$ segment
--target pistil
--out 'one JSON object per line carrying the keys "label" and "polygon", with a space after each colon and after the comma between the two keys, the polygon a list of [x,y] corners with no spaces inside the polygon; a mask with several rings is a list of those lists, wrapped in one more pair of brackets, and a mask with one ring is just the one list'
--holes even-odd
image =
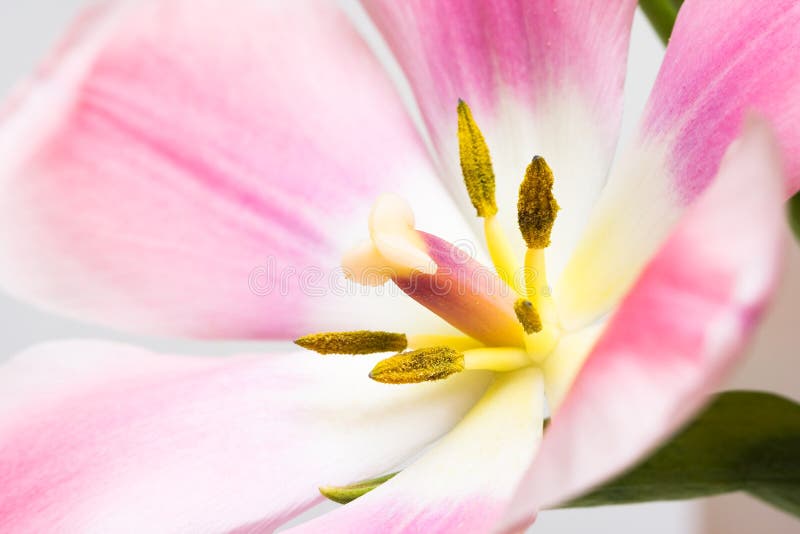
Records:
{"label": "pistil", "polygon": [[415,229],[413,215],[407,203],[398,197],[384,195],[375,203],[370,220],[371,242],[347,252],[343,260],[344,271],[356,281],[369,283],[377,278],[392,281],[399,289],[467,335],[487,345],[500,346],[523,345],[522,332],[512,309],[517,295],[498,277],[462,250],[441,238]]}

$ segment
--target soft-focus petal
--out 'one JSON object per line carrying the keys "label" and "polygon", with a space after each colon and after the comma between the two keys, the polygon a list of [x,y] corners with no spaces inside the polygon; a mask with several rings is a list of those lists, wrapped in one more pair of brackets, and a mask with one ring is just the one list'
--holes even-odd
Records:
{"label": "soft-focus petal", "polygon": [[784,234],[782,177],[775,141],[763,122],[749,122],[744,137],[731,146],[715,182],[690,210],[621,305],[582,368],[561,408],[555,413],[538,457],[531,465],[510,508],[509,525],[530,518],[538,507],[556,504],[626,468],[680,426],[719,384],[747,341],[775,285]]}
{"label": "soft-focus petal", "polygon": [[601,321],[597,324],[576,331],[562,337],[555,348],[545,361],[543,369],[548,406],[551,412],[556,411],[567,395],[574,380],[606,326],[605,322]]}
{"label": "soft-focus petal", "polygon": [[774,126],[784,157],[787,194],[800,190],[800,71],[797,67],[800,62],[800,4],[793,0],[687,0],[682,9],[648,107],[644,127],[645,135],[673,138],[671,145],[673,173],[677,178],[675,185],[683,200],[691,200],[711,182],[728,145],[737,136],[744,113],[754,110],[768,118]]}
{"label": "soft-focus petal", "polygon": [[469,237],[456,230],[468,230],[431,169],[428,156],[388,78],[343,14],[331,2],[274,2],[203,0],[149,1],[114,4],[83,18],[57,53],[28,85],[21,88],[0,114],[0,286],[18,296],[70,314],[129,329],[208,337],[292,337],[312,330],[390,327],[385,321],[409,317],[402,305],[377,308],[335,270],[343,252],[363,230],[371,202],[382,191],[393,191],[413,199],[421,225],[437,220],[436,230],[452,239]]}
{"label": "soft-focus petal", "polygon": [[800,31],[800,3],[793,0],[688,0],[683,4],[638,136],[612,173],[606,190],[558,290],[565,321],[574,324],[594,318],[619,301],[685,208],[717,174],[722,156],[731,141],[739,134],[744,114],[751,110],[771,120],[783,151],[787,193],[800,189]]}
{"label": "soft-focus petal", "polygon": [[481,400],[457,427],[409,467],[377,489],[341,508],[289,531],[293,534],[378,532],[383,533],[488,533],[502,514],[522,471],[534,454],[541,437],[543,410],[542,382],[540,373],[532,368],[499,376]]}
{"label": "soft-focus petal", "polygon": [[472,108],[474,116],[486,137],[497,176],[498,215],[511,235],[516,236],[516,197],[525,169],[535,154],[545,157],[556,175],[555,193],[562,208],[555,226],[548,268],[557,273],[578,236],[597,195],[605,181],[618,136],[630,27],[636,2],[632,0],[504,0],[482,1],[460,0],[426,1],[362,0],[395,53],[410,82],[450,186],[466,212],[474,213],[465,192],[458,163],[456,103],[462,97]]}
{"label": "soft-focus petal", "polygon": [[488,378],[475,372],[434,384],[386,387],[366,377],[376,358],[325,358],[309,353],[234,357],[219,359],[158,355],[138,348],[102,342],[76,341],[41,345],[19,355],[0,369],[0,529],[4,532],[226,532],[245,525],[258,532],[270,530],[319,500],[318,486],[333,481],[355,480],[388,470],[454,425],[483,392]]}

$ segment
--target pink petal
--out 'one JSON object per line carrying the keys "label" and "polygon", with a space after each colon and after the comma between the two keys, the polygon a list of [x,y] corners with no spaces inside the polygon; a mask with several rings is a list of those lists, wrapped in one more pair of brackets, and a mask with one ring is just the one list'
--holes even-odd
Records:
{"label": "pink petal", "polygon": [[255,355],[217,359],[159,355],[130,346],[92,341],[72,341],[36,346],[0,368],[0,387],[4,391],[0,415],[0,529],[5,532],[227,532],[239,527],[266,533],[320,500],[317,488],[327,483],[365,478],[393,467],[455,424],[483,392],[488,380],[479,373],[467,373],[439,383],[390,388],[366,378],[375,358],[323,358],[310,353]]}
{"label": "pink petal", "polygon": [[518,186],[533,155],[544,155],[556,174],[555,193],[562,208],[555,226],[550,266],[557,271],[584,224],[590,208],[605,181],[618,136],[630,25],[636,4],[635,0],[500,0],[483,2],[458,0],[426,1],[366,0],[364,4],[391,47],[408,78],[448,178],[450,187],[467,212],[473,212],[464,189],[458,164],[456,104],[460,97],[471,106],[490,148],[498,180],[497,191],[501,219],[511,235],[517,235],[516,208]]}
{"label": "pink petal", "polygon": [[437,230],[457,239],[465,225],[434,175],[429,158],[389,79],[342,13],[328,2],[223,2],[219,0],[120,2],[86,15],[36,77],[0,111],[0,285],[8,291],[52,309],[128,329],[206,337],[291,337],[311,331],[354,327],[391,329],[405,314],[384,301],[380,309],[364,298],[335,271],[342,253],[362,234],[371,202],[380,192],[391,191],[413,198],[420,220],[443,219]]}
{"label": "pink petal", "polygon": [[745,112],[756,111],[773,122],[785,159],[787,197],[800,188],[800,71],[797,67],[800,62],[800,4],[791,0],[688,0],[682,8],[649,104],[644,126],[645,135],[674,136],[672,166],[677,180],[675,185],[684,202],[691,200],[709,184],[715,175],[728,145],[737,135]]}
{"label": "pink petal", "polygon": [[499,376],[483,398],[458,426],[413,464],[387,483],[349,504],[289,531],[293,534],[377,532],[384,533],[473,533],[488,532],[500,517],[527,462],[532,458],[541,437],[543,406],[541,374],[533,368]]}
{"label": "pink petal", "polygon": [[675,430],[706,400],[741,353],[775,285],[784,235],[782,178],[776,143],[764,122],[752,120],[741,139],[731,147],[712,187],[688,212],[685,218],[649,265],[610,322],[578,376],[545,437],[539,456],[531,465],[518,490],[506,525],[520,524],[533,516],[539,506],[551,506],[573,496],[626,468]]}
{"label": "pink petal", "polygon": [[[785,194],[800,189],[800,49],[800,4],[791,0],[687,0],[683,5],[637,139],[615,167],[601,201],[557,291],[561,296],[564,321],[574,325],[588,322],[616,304],[681,215],[686,206],[702,191],[716,174],[726,148],[739,133],[745,113],[753,110],[771,121],[784,154]],[[593,293],[596,302],[590,306],[583,297]]]}

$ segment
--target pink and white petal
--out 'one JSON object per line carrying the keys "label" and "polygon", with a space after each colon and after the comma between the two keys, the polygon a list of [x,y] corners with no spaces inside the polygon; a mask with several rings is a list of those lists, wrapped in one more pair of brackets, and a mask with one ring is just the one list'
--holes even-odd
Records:
{"label": "pink and white petal", "polygon": [[125,329],[203,337],[292,337],[309,331],[348,328],[396,327],[413,303],[378,306],[347,283],[337,267],[342,254],[364,230],[371,203],[380,192],[391,191],[414,199],[420,222],[441,220],[436,229],[456,240],[469,230],[436,177],[423,144],[385,72],[343,14],[328,2],[225,2],[218,0],[115,2],[84,16],[36,77],[17,91],[0,114],[0,287],[51,309]]}
{"label": "pink and white petal", "polygon": [[71,341],[38,345],[0,367],[0,473],[0,531],[9,532],[226,532],[242,527],[261,532],[270,530],[321,500],[317,487],[330,482],[363,478],[390,469],[451,428],[484,392],[489,377],[471,372],[444,382],[390,388],[367,379],[376,358],[323,358],[310,353],[243,355],[220,359],[159,355],[139,348],[96,341]]}
{"label": "pink and white petal", "polygon": [[541,439],[543,410],[542,379],[539,371],[531,368],[498,376],[485,395],[461,423],[409,467],[385,484],[347,505],[288,531],[293,534],[378,532],[385,533],[440,533],[489,532],[500,518],[512,494],[521,472],[533,456]]}
{"label": "pink and white petal", "polygon": [[580,234],[590,209],[604,184],[617,141],[622,109],[622,95],[631,22],[636,4],[635,0],[497,0],[482,2],[463,0],[425,1],[362,0],[366,8],[392,48],[411,85],[451,189],[466,213],[474,213],[463,186],[458,158],[456,101],[461,97],[469,104],[490,148],[497,177],[499,216],[510,235],[518,235],[515,209],[519,184],[533,155],[544,156],[556,174],[555,193],[562,208],[553,232],[553,246],[548,250],[550,270],[557,273]]}
{"label": "pink and white petal", "polygon": [[784,157],[787,198],[800,188],[800,71],[796,68],[800,61],[800,36],[796,30],[800,22],[800,4],[791,0],[687,0],[682,9],[649,104],[643,127],[646,136],[671,138],[672,168],[676,180],[674,184],[682,200],[691,202],[712,180],[728,145],[737,135],[745,112],[754,111],[767,118],[774,126]]}
{"label": "pink and white petal", "polygon": [[729,149],[716,181],[689,211],[617,310],[579,373],[544,438],[540,454],[530,466],[510,507],[506,525],[520,524],[534,515],[539,507],[561,503],[631,465],[681,425],[712,393],[741,353],[775,287],[785,231],[782,206],[783,186],[777,143],[765,123],[754,119],[747,124],[744,136]]}
{"label": "pink and white petal", "polygon": [[739,133],[745,113],[752,110],[769,119],[775,130],[784,155],[785,189],[787,196],[800,188],[800,69],[796,68],[800,61],[800,4],[792,0],[688,0],[683,4],[637,138],[612,173],[597,210],[559,287],[565,320],[578,325],[608,310],[622,296],[685,209],[716,176],[724,151]]}

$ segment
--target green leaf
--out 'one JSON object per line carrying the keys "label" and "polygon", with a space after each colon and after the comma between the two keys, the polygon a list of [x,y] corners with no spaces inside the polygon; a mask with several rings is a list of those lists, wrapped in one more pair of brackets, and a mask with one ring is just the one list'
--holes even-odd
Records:
{"label": "green leaf", "polygon": [[656,32],[665,44],[668,42],[670,36],[679,10],[684,0],[640,0],[639,5],[643,12],[647,17]]}
{"label": "green leaf", "polygon": [[736,491],[745,491],[796,516],[800,516],[800,404],[770,393],[735,391],[719,394],[705,411],[645,461],[618,478],[569,503],[566,507],[582,507],[651,501],[688,499]]}
{"label": "green leaf", "polygon": [[790,225],[794,232],[796,237],[800,240],[800,192],[798,192],[788,201],[788,213]]}
{"label": "green leaf", "polygon": [[379,477],[363,481],[347,486],[325,486],[319,488],[320,493],[327,498],[340,504],[346,504],[371,491],[398,474],[396,472]]}

